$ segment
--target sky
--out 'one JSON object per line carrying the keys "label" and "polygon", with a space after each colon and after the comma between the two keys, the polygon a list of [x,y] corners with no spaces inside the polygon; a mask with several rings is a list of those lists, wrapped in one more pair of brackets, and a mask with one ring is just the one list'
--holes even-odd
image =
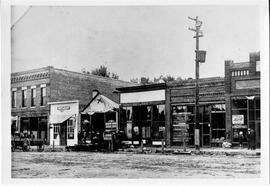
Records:
{"label": "sky", "polygon": [[[15,72],[49,66],[80,72],[84,68],[90,71],[102,65],[106,65],[110,71],[119,75],[120,79],[128,81],[133,78],[148,77],[152,79],[161,75],[168,75],[185,78],[195,77],[195,45],[194,32],[187,29],[194,26],[194,22],[188,19],[188,16],[193,17],[198,16],[203,23],[201,28],[204,36],[200,38],[200,50],[207,50],[206,62],[200,64],[200,77],[224,76],[224,61],[229,59],[238,62],[244,62],[249,60],[249,52],[260,51],[260,8],[255,5],[200,5],[177,5],[165,6],[160,6],[40,6],[33,6],[15,25],[11,31],[11,66],[11,71]],[[28,8],[27,6],[14,6],[12,10],[11,23],[14,24]]]}

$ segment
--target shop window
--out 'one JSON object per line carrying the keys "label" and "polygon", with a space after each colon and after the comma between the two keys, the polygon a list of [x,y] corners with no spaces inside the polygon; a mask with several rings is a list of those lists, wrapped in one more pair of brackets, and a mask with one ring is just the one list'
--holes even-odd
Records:
{"label": "shop window", "polygon": [[41,100],[40,105],[43,106],[45,105],[46,89],[46,87],[42,87],[41,90]]}
{"label": "shop window", "polygon": [[11,94],[12,102],[12,108],[15,108],[16,106],[16,99],[17,95],[16,91],[12,91],[12,96]]}
{"label": "shop window", "polygon": [[235,99],[233,100],[232,101],[232,109],[238,109],[245,108],[246,110],[247,106],[247,100],[245,99]]}
{"label": "shop window", "polygon": [[159,140],[163,138],[164,137],[165,127],[165,122],[153,122],[152,125],[151,130],[152,132],[151,137],[152,135],[152,139],[159,139]]}
{"label": "shop window", "polygon": [[255,119],[255,110],[249,110],[249,119],[250,121],[254,121]]}
{"label": "shop window", "polygon": [[54,129],[54,139],[56,139],[60,132],[60,124],[54,124],[53,131]]}
{"label": "shop window", "polygon": [[22,90],[22,107],[26,107],[26,90]]}
{"label": "shop window", "polygon": [[260,120],[260,110],[256,110],[255,116],[255,120]]}
{"label": "shop window", "polygon": [[69,121],[68,119],[67,128],[67,133],[68,139],[74,139],[74,129],[75,123],[74,119],[70,119]]}
{"label": "shop window", "polygon": [[255,99],[255,105],[256,109],[260,109],[260,99]]}
{"label": "shop window", "polygon": [[[241,115],[241,117],[237,117],[241,119],[243,118],[245,120],[243,120],[243,124],[242,123],[242,121],[239,121],[239,119],[237,121],[237,123],[233,123],[231,124],[235,125],[233,124],[240,125],[238,124],[243,125],[247,125],[247,110],[232,110],[232,115],[233,119],[235,116],[235,118],[240,115]],[[234,118],[233,121],[231,122],[234,122]]]}
{"label": "shop window", "polygon": [[105,119],[106,123],[109,122],[116,122],[116,112],[109,112],[105,114]]}
{"label": "shop window", "polygon": [[254,100],[248,100],[248,108],[251,109],[255,109],[255,104]]}
{"label": "shop window", "polygon": [[31,106],[35,106],[36,90],[37,89],[32,88],[31,91]]}
{"label": "shop window", "polygon": [[212,107],[211,111],[218,111],[216,112],[221,111],[225,111],[226,109],[225,104],[214,104],[216,105],[212,105]]}
{"label": "shop window", "polygon": [[132,112],[132,107],[126,107],[126,111],[127,115],[126,118],[127,116],[127,121],[132,121],[133,111]]}
{"label": "shop window", "polygon": [[165,105],[154,105],[153,108],[153,121],[165,121]]}

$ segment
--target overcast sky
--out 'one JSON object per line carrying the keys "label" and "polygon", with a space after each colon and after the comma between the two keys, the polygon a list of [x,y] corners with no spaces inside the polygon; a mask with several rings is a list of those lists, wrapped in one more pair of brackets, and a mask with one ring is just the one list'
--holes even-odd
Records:
{"label": "overcast sky", "polygon": [[[194,32],[188,30],[188,27],[194,27],[194,22],[188,19],[188,15],[192,17],[198,16],[203,22],[202,28],[204,35],[200,40],[200,49],[207,50],[206,63],[200,65],[200,77],[224,76],[224,60],[231,59],[237,62],[249,61],[249,52],[260,51],[260,25],[259,8],[253,5],[225,6],[178,6],[95,6],[73,7],[33,6],[24,17],[17,22],[12,31],[12,72],[44,67],[49,65],[74,71],[80,71],[84,68],[90,71],[102,65],[106,65],[110,71],[117,73],[123,81],[144,76],[152,78],[167,74],[183,78],[194,77],[195,69],[194,59],[195,55],[195,45]],[[12,9],[12,24],[16,21],[28,7],[16,6]]]}

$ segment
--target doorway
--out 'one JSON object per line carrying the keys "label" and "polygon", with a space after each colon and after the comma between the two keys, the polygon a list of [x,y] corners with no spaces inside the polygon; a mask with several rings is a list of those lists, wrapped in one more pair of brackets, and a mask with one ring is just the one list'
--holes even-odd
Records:
{"label": "doorway", "polygon": [[67,144],[67,121],[66,121],[60,124],[60,145],[62,146],[66,146]]}

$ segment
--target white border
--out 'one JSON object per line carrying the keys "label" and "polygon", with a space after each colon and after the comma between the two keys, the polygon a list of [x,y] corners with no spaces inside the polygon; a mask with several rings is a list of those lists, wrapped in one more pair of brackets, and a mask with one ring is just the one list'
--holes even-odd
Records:
{"label": "white border", "polygon": [[[1,4],[1,29],[1,35],[2,39],[1,46],[1,61],[1,86],[2,90],[1,103],[1,111],[2,125],[1,123],[2,139],[1,153],[2,161],[2,181],[6,183],[18,183],[22,184],[31,183],[38,184],[42,183],[59,184],[69,184],[73,183],[86,184],[97,184],[124,185],[128,184],[135,185],[140,184],[147,185],[151,184],[160,185],[188,185],[186,184],[225,185],[261,184],[269,183],[269,100],[269,34],[269,27],[268,0],[242,0],[214,1],[205,0],[197,1],[191,0],[179,1],[171,0],[167,1],[163,0],[151,1],[148,0],[132,1],[123,0],[119,1],[99,1],[65,0],[34,0],[30,1],[22,0],[15,0],[11,1],[3,0]],[[10,80],[9,76],[11,71],[10,40],[10,5],[41,5],[70,6],[79,5],[83,6],[88,5],[93,5],[97,6],[106,5],[244,5],[258,5],[261,9],[261,59],[262,80],[261,92],[262,103],[261,125],[262,129],[262,155],[261,172],[262,178],[258,179],[157,179],[136,179],[138,180],[130,179],[72,179],[72,183],[70,179],[15,179],[11,180],[11,163],[10,138],[9,133],[3,131],[9,131],[9,125],[4,121],[10,121]]]}

